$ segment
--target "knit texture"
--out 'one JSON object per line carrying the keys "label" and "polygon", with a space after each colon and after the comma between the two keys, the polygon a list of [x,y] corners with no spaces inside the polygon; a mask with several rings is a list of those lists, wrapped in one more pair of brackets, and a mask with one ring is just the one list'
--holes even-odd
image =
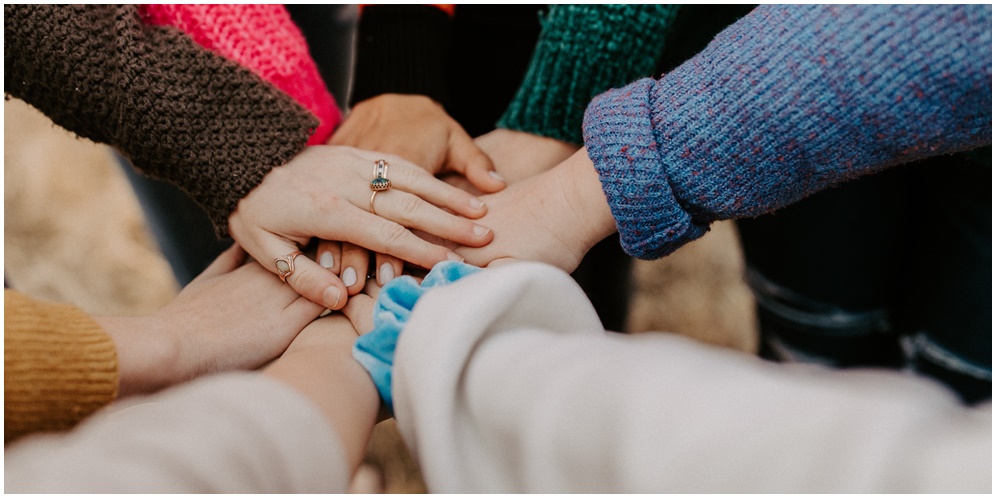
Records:
{"label": "knit texture", "polygon": [[370,375],[387,410],[393,415],[392,375],[396,346],[401,333],[419,299],[431,289],[447,285],[464,277],[479,272],[480,268],[459,262],[447,261],[435,265],[420,283],[410,276],[402,276],[393,280],[383,287],[377,299],[373,312],[373,330],[357,339],[353,349],[353,356]]}
{"label": "knit texture", "polygon": [[333,97],[328,90],[310,53],[304,36],[292,20],[286,8],[281,5],[258,5],[234,4],[212,5],[193,4],[174,5],[153,4],[137,6],[144,23],[152,25],[177,27],[201,46],[240,64],[288,94],[318,117],[320,123],[307,144],[314,145],[325,143],[341,120],[341,115]]}
{"label": "knit texture", "polygon": [[576,144],[582,144],[582,124],[585,108],[594,96],[611,88],[624,85],[638,78],[652,75],[657,60],[664,50],[666,36],[678,11],[679,5],[554,5],[541,21],[542,30],[524,79],[509,107],[497,123],[498,127],[522,131]]}
{"label": "knit texture", "polygon": [[87,314],[72,306],[40,302],[10,290],[5,290],[4,347],[4,433],[5,443],[27,434],[36,432],[65,430],[115,399],[118,387],[118,367],[116,350],[112,339]]}
{"label": "knit texture", "polygon": [[286,163],[303,148],[319,121],[291,98],[242,67],[203,48],[175,28],[144,26],[134,6],[78,5],[4,5],[5,92],[38,108],[57,124],[85,138],[115,146],[142,172],[178,185],[203,207],[214,222],[218,236],[227,235],[227,217],[273,167]]}
{"label": "knit texture", "polygon": [[775,210],[836,183],[921,158],[973,149],[992,142],[991,5],[789,6],[764,5],[721,33],[705,50],[656,82],[647,78],[595,98],[585,116],[585,144],[599,175],[627,253],[643,258],[660,258],[707,231],[713,220],[755,216]]}
{"label": "knit texture", "polygon": [[446,81],[446,63],[450,34],[450,16],[452,9],[445,6],[419,5],[367,5],[362,9],[357,33],[356,56],[350,103],[354,104],[381,94],[392,93],[425,95],[445,106],[449,100]]}

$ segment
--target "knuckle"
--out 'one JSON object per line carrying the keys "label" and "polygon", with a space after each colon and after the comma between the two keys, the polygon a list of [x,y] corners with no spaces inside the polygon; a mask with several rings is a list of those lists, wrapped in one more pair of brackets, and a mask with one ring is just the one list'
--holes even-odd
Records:
{"label": "knuckle", "polygon": [[307,269],[297,268],[295,271],[287,280],[290,285],[302,295],[309,298],[309,299],[313,297],[314,291],[317,287],[316,275]]}
{"label": "knuckle", "polygon": [[422,210],[423,201],[415,195],[406,195],[401,201],[401,211],[400,216],[404,225],[407,226],[411,226],[414,221]]}
{"label": "knuckle", "polygon": [[397,175],[397,181],[406,186],[411,188],[416,186],[420,183],[422,169],[415,167],[399,167],[396,174],[393,168],[390,173]]}
{"label": "knuckle", "polygon": [[403,226],[399,224],[391,222],[383,223],[381,230],[383,238],[389,247],[397,247],[402,244],[409,231]]}

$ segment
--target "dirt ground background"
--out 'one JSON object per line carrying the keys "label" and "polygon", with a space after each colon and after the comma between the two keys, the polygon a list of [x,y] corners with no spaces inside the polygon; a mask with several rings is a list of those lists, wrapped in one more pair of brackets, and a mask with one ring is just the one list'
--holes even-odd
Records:
{"label": "dirt ground background", "polygon": [[[169,301],[178,290],[169,267],[152,240],[130,186],[105,146],[76,138],[21,101],[11,100],[4,104],[4,269],[6,282],[15,290],[43,299],[74,304],[93,314],[142,314],[156,310]],[[628,328],[630,332],[665,331],[687,335],[707,342],[744,351],[753,351],[756,346],[756,329],[752,298],[742,279],[743,262],[734,225],[718,222],[708,235],[658,262],[637,262],[634,268],[634,295],[631,302]],[[425,489],[412,460],[400,440],[391,420],[377,426],[365,465],[355,484],[357,492],[419,492]]]}

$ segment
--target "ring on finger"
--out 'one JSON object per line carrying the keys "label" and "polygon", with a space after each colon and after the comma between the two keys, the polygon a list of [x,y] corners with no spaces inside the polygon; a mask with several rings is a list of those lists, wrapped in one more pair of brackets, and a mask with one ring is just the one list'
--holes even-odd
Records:
{"label": "ring on finger", "polygon": [[294,259],[303,253],[298,250],[282,257],[275,258],[274,263],[281,281],[286,283],[286,279],[294,273],[295,269]]}
{"label": "ring on finger", "polygon": [[377,214],[374,208],[374,201],[376,196],[380,191],[376,190],[372,192],[369,203],[369,209],[372,214],[377,215]]}
{"label": "ring on finger", "polygon": [[370,184],[370,188],[375,192],[386,190],[390,188],[393,185],[388,177],[389,163],[385,160],[381,159],[374,162],[373,173],[373,178]]}

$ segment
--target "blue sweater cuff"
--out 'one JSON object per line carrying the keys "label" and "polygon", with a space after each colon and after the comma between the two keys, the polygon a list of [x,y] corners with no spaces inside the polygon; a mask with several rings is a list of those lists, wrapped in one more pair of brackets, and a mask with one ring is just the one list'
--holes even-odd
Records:
{"label": "blue sweater cuff", "polygon": [[684,244],[701,236],[708,231],[708,223],[696,223],[673,194],[660,148],[664,146],[656,135],[653,124],[650,93],[656,81],[650,78],[644,78],[622,88],[611,90],[595,98],[587,109],[584,121],[584,138],[587,152],[597,171],[619,231],[623,249],[630,255],[644,259],[652,259],[666,256]]}
{"label": "blue sweater cuff", "polygon": [[411,276],[404,276],[394,279],[382,288],[374,307],[374,327],[372,331],[359,337],[354,345],[353,356],[368,372],[373,380],[381,398],[390,412],[393,413],[393,400],[391,391],[392,379],[392,370],[397,342],[402,329],[407,322],[415,305],[425,292],[433,288],[443,286],[480,270],[481,269],[461,262],[448,261],[437,264],[426,276],[420,284]]}

